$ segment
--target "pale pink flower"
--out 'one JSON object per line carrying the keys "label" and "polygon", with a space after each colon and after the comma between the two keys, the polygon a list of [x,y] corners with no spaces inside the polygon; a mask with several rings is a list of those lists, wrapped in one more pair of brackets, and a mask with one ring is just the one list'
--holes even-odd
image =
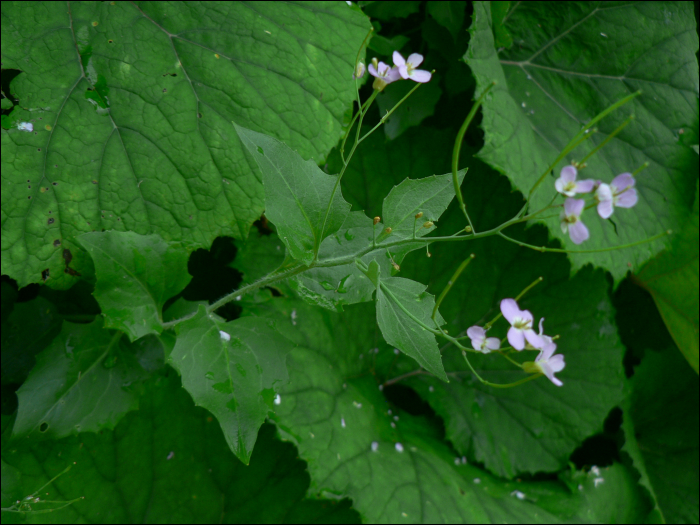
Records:
{"label": "pale pink flower", "polygon": [[576,181],[577,173],[577,169],[572,165],[568,165],[563,168],[560,173],[560,177],[555,182],[555,187],[558,192],[568,197],[573,197],[578,193],[588,193],[592,191],[595,185],[595,181],[591,179]]}
{"label": "pale pink flower", "polygon": [[634,186],[636,182],[631,173],[622,173],[613,179],[609,185],[604,183],[600,184],[595,194],[598,202],[597,210],[601,218],[608,219],[613,213],[615,207],[631,208],[638,202],[638,196]]}
{"label": "pale pink flower", "polygon": [[563,233],[569,233],[571,239],[576,245],[580,244],[589,238],[589,232],[586,226],[581,222],[580,217],[585,205],[585,201],[581,199],[566,198],[564,205],[564,209],[561,213],[560,218],[560,225]]}
{"label": "pale pink flower", "polygon": [[393,56],[393,61],[403,79],[410,79],[416,82],[423,83],[430,81],[432,74],[428,71],[415,69],[423,62],[423,56],[417,53],[411,54],[406,61],[398,51],[394,51]]}
{"label": "pale pink flower", "polygon": [[467,330],[467,334],[470,339],[474,349],[484,353],[489,353],[493,350],[496,350],[500,348],[500,340],[497,338],[487,338],[485,329],[478,326],[472,326]]}
{"label": "pale pink flower", "polygon": [[541,348],[544,346],[541,337],[536,334],[532,329],[533,317],[529,310],[521,311],[517,303],[514,299],[508,298],[502,300],[500,306],[502,314],[511,325],[507,335],[508,340],[512,347],[519,351],[524,349],[526,340],[535,348]]}
{"label": "pale pink flower", "polygon": [[564,384],[553,375],[565,368],[564,356],[560,354],[556,355],[553,355],[556,350],[557,346],[555,343],[550,343],[544,346],[535,361],[535,366],[551,381],[557,386],[561,386]]}

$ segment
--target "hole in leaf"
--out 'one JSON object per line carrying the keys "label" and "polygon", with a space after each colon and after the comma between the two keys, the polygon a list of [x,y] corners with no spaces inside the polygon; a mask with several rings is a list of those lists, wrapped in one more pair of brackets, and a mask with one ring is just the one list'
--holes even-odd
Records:
{"label": "hole in leaf", "polygon": [[61,245],[61,241],[60,239],[56,239],[55,241],[54,239],[53,246],[56,247],[57,247]]}
{"label": "hole in leaf", "polygon": [[41,274],[41,279],[42,277],[43,282],[46,282],[50,275],[50,269],[48,268],[44,270],[43,270]]}
{"label": "hole in leaf", "polygon": [[39,431],[43,433],[47,431],[49,427],[48,423],[44,422],[40,425]]}
{"label": "hole in leaf", "polygon": [[51,225],[52,224],[56,221],[55,220],[53,217],[51,217],[47,220],[47,224]]}

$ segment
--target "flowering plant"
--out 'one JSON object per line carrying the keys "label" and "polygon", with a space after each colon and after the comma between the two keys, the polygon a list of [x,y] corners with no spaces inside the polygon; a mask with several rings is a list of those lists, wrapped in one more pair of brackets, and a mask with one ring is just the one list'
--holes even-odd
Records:
{"label": "flowering plant", "polygon": [[527,2],[171,3],[7,2],[2,9],[2,254],[3,520],[53,521],[354,522],[697,522],[696,494],[697,433],[686,416],[697,409],[697,38],[692,6],[684,3],[604,4]]}

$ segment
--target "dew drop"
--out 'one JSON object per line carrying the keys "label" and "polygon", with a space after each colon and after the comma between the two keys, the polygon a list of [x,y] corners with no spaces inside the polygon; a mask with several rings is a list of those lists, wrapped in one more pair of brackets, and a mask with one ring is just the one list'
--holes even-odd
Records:
{"label": "dew drop", "polygon": [[231,337],[230,334],[227,333],[223,331],[220,331],[220,336],[222,340],[227,342],[230,341]]}
{"label": "dew drop", "polygon": [[524,108],[526,107],[526,103],[524,102],[520,105]]}
{"label": "dew drop", "polygon": [[479,478],[474,478],[473,481],[474,484],[479,484],[481,483],[481,479]]}
{"label": "dew drop", "polygon": [[344,419],[345,418],[341,418],[341,426],[342,428],[346,428],[346,423]]}
{"label": "dew drop", "polygon": [[166,458],[166,460],[171,460],[174,456],[175,455],[174,451],[170,451]]}
{"label": "dew drop", "polygon": [[395,445],[395,448],[397,452],[402,453],[404,450],[404,448],[402,444],[397,442]]}
{"label": "dew drop", "polygon": [[[274,404],[276,405],[280,405],[281,403],[281,396],[278,394],[277,394],[274,399]],[[313,437],[314,437],[312,433],[311,435]]]}
{"label": "dew drop", "polygon": [[515,497],[520,500],[524,500],[526,495],[520,491],[516,490],[512,492],[511,493],[510,495]]}
{"label": "dew drop", "polygon": [[430,393],[434,392],[434,388],[431,384],[431,386],[429,386],[429,392],[432,392]]}
{"label": "dew drop", "polygon": [[399,349],[395,348],[394,350],[394,354],[397,355],[399,355],[400,351]]}
{"label": "dew drop", "polygon": [[320,283],[323,288],[328,291],[333,290],[336,288],[330,283],[326,281],[324,281]]}
{"label": "dew drop", "polygon": [[377,452],[379,447],[379,443],[375,441],[374,440],[371,444],[371,448],[372,452]]}
{"label": "dew drop", "polygon": [[350,233],[349,230],[346,230],[344,237],[349,241],[353,240],[355,236]]}
{"label": "dew drop", "polygon": [[208,372],[205,374],[205,378],[209,380],[214,380],[215,377],[213,372]]}

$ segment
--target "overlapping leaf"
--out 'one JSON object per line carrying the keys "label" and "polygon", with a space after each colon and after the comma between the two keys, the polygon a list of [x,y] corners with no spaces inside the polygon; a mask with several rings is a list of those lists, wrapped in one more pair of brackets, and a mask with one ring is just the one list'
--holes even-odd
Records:
{"label": "overlapping leaf", "polygon": [[293,346],[286,339],[278,334],[270,324],[261,319],[243,318],[227,323],[220,319],[207,313],[205,306],[200,306],[195,316],[177,326],[177,338],[168,362],[181,373],[184,388],[188,390],[197,404],[207,408],[217,417],[231,450],[245,463],[249,462],[260,426],[272,409],[276,390],[287,381],[286,356]]}
{"label": "overlapping leaf", "polygon": [[[500,238],[492,237],[468,242],[435,243],[431,245],[432,258],[417,254],[403,261],[401,275],[428,285],[428,292],[438,296],[460,263],[472,253],[477,256],[451,290],[440,309],[450,335],[461,334],[471,325],[483,325],[495,316],[501,299],[514,296],[541,275],[546,279],[520,303],[538,318],[545,317],[545,334],[560,335],[559,351],[565,355],[567,367],[560,375],[566,386],[559,389],[544,379],[512,389],[496,389],[480,384],[468,370],[460,353],[448,344],[443,353],[443,361],[450,380],[449,385],[424,375],[417,375],[407,380],[445,420],[447,436],[460,453],[487,466],[492,472],[509,477],[525,472],[556,471],[565,466],[571,453],[587,437],[600,431],[608,412],[623,399],[622,347],[616,335],[613,310],[607,295],[607,285],[602,272],[587,271],[569,283],[569,268],[563,255],[543,254],[513,245]],[[468,173],[462,186],[468,210],[478,232],[489,230],[511,218],[522,207],[522,200],[511,192],[507,179],[499,176],[479,161],[470,160]],[[494,383],[510,383],[525,378],[524,373],[497,355],[471,358],[481,376]],[[440,230],[450,234],[464,228],[465,218],[454,205],[441,217]],[[548,244],[542,230],[507,229],[509,235],[538,246]],[[415,362],[401,359],[391,377],[416,371]],[[507,324],[503,321],[494,327],[494,336],[505,337]],[[376,206],[383,196],[375,194],[367,206]],[[518,355],[519,360],[533,360],[534,356]],[[365,177],[373,178],[377,173],[367,169]]]}
{"label": "overlapping leaf", "polygon": [[[698,67],[696,57],[698,39],[691,7],[688,3],[647,2],[643,4],[614,5],[574,2],[554,11],[547,2],[516,3],[502,22],[515,43],[509,49],[495,48],[489,3],[475,1],[470,46],[465,58],[477,80],[477,96],[494,81],[498,82],[483,105],[485,142],[479,157],[510,178],[514,186],[526,195],[548,166],[586,122],[618,100],[641,89],[643,95],[599,122],[598,132],[554,168],[554,175],[569,161],[582,158],[633,113],[637,118],[591,159],[580,176],[608,182],[622,172],[632,172],[647,161],[650,166],[636,177],[639,202],[632,210],[617,209],[612,222],[600,220],[592,209],[583,218],[591,233],[585,249],[605,248],[643,240],[669,229],[678,230],[690,213],[699,158],[685,145],[698,143]],[[575,271],[591,262],[610,271],[618,282],[630,267],[637,269],[665,246],[659,241],[620,251],[569,254]],[[554,194],[553,179],[548,177],[535,194],[531,210],[542,209]],[[552,235],[573,248],[555,219],[546,223]]]}
{"label": "overlapping leaf", "polygon": [[699,253],[698,242],[698,190],[696,184],[696,194],[692,214],[681,230],[673,237],[671,250],[660,255],[644,267],[635,280],[650,292],[675,342],[697,373],[699,369],[699,352],[700,345],[698,319],[699,315],[698,294]]}
{"label": "overlapping leaf", "polygon": [[133,348],[123,347],[119,344],[121,333],[104,329],[102,319],[98,318],[90,324],[76,324],[64,322],[60,333],[45,350],[36,356],[36,364],[18,392],[19,407],[12,433],[15,438],[58,438],[81,432],[96,432],[100,430],[113,428],[125,413],[138,407],[138,382],[144,379],[145,372],[138,362]]}
{"label": "overlapping leaf", "polygon": [[192,278],[187,272],[188,247],[176,242],[165,242],[159,235],[141,235],[131,232],[118,232],[85,233],[76,239],[91,256],[96,269],[97,281],[94,294],[105,317],[105,327],[122,329],[132,341],[148,334],[158,334],[163,331],[162,308],[166,300],[180,292]]}
{"label": "overlapping leaf", "polygon": [[686,366],[674,347],[659,351],[649,350],[631,380],[632,394],[623,414],[623,427],[626,439],[624,449],[632,457],[634,464],[641,476],[640,482],[650,491],[661,519],[667,523],[697,523],[699,515],[699,483],[698,474],[700,467],[698,424],[698,377]]}
{"label": "overlapping leaf", "polygon": [[[306,157],[323,158],[341,135],[348,106],[356,97],[350,77],[358,49],[369,27],[364,14],[341,3],[242,4],[238,3],[165,4],[161,2],[41,4],[19,2],[2,6],[2,67],[23,71],[12,81],[11,92],[19,101],[6,121],[12,126],[2,131],[2,268],[22,285],[39,281],[48,267],[51,287],[68,288],[77,278],[64,272],[63,248],[74,252],[73,269],[86,275],[92,272],[89,260],[73,239],[81,233],[105,229],[129,230],[143,234],[156,233],[169,241],[184,240],[207,248],[216,236],[233,235],[242,239],[263,210],[263,193],[259,174],[245,154],[230,121],[274,134]],[[20,121],[33,124],[32,132],[17,129]]]}
{"label": "overlapping leaf", "polygon": [[269,136],[234,125],[239,137],[262,171],[265,194],[266,217],[276,226],[280,238],[286,245],[292,257],[308,265],[313,261],[323,240],[328,236],[338,231],[350,211],[350,204],[343,199],[338,177],[325,174],[313,160],[304,161],[298,154],[285,144]]}
{"label": "overlapping leaf", "polygon": [[[573,487],[572,493],[558,482],[520,483],[502,481],[459,458],[444,444],[429,420],[398,411],[385,401],[371,373],[383,360],[382,355],[393,353],[371,329],[375,314],[371,305],[349,306],[341,316],[297,301],[277,298],[263,307],[250,309],[276,321],[280,331],[300,345],[289,355],[290,385],[282,389],[274,418],[282,436],[296,444],[302,458],[308,462],[312,480],[310,494],[329,493],[350,496],[366,522],[530,522],[534,521],[555,522],[561,519],[600,521],[641,519],[647,509],[632,478],[619,464],[603,474],[608,492],[598,490],[592,474],[563,475],[567,484]],[[613,494],[618,506],[609,504]]]}
{"label": "overlapping leaf", "polygon": [[[86,433],[33,446],[19,444],[3,451],[3,507],[7,491],[9,500],[22,498],[35,491],[68,466],[73,467],[49,485],[40,496],[59,503],[31,503],[32,511],[62,506],[60,502],[85,497],[66,508],[47,514],[26,514],[27,521],[46,521],[48,515],[55,522],[116,523],[171,522],[275,523],[358,522],[357,514],[348,508],[347,502],[303,499],[309,478],[293,447],[275,440],[273,426],[263,426],[250,466],[243,465],[231,453],[215,420],[204,410],[194,406],[191,399],[181,388],[175,374],[154,380],[149,384],[138,412],[131,413],[112,431],[96,434]],[[7,473],[14,473],[15,479],[6,478]],[[3,523],[10,514],[3,512]]]}
{"label": "overlapping leaf", "polygon": [[[436,225],[424,226],[429,221],[437,221],[454,197],[452,174],[437,175],[416,180],[406,179],[392,189],[383,201],[381,221],[376,224],[361,211],[351,212],[338,232],[324,241],[319,252],[319,262],[317,266],[295,278],[295,288],[298,294],[314,304],[333,310],[341,310],[342,306],[370,300],[375,287],[356,266],[353,258],[345,264],[333,266],[340,259],[355,255],[367,265],[376,260],[385,276],[389,276],[409,252],[425,247],[425,243],[419,242],[372,249],[373,241],[386,244],[411,239],[414,235],[422,237],[435,230]],[[458,172],[459,181],[463,180],[466,170]],[[415,218],[420,212],[421,218]]]}

